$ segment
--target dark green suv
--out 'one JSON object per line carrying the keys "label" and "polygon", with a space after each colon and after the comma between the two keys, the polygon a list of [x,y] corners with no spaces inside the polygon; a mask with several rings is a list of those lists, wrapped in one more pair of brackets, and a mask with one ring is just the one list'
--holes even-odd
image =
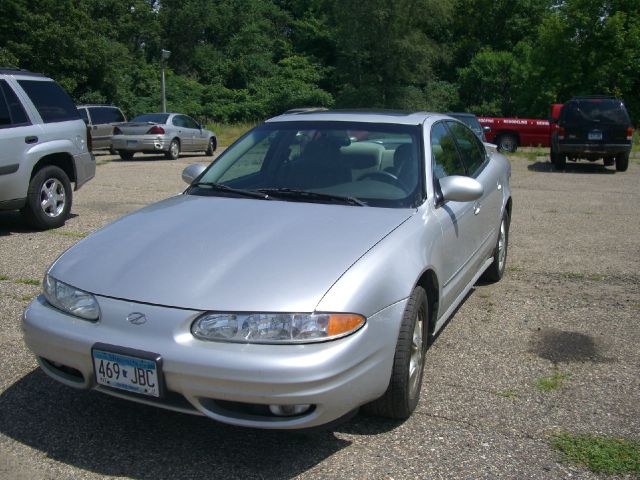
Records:
{"label": "dark green suv", "polygon": [[614,97],[606,96],[586,96],[573,98],[564,105],[552,137],[551,148],[551,160],[558,169],[564,169],[567,160],[576,161],[581,158],[592,162],[603,158],[605,166],[615,165],[617,171],[627,171],[632,141],[633,130],[629,116],[623,101]]}

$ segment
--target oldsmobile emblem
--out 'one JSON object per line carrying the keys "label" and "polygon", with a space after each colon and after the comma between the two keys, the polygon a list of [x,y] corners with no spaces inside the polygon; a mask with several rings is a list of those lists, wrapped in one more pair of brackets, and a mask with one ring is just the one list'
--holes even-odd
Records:
{"label": "oldsmobile emblem", "polygon": [[141,325],[145,323],[146,323],[147,319],[145,315],[143,313],[139,312],[134,312],[129,314],[126,318],[126,320],[130,323],[134,325]]}

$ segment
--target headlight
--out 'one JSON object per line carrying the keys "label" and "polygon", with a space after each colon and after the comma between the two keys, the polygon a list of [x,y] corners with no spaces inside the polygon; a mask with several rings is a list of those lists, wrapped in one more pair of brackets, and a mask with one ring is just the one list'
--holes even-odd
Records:
{"label": "headlight", "polygon": [[197,319],[192,325],[191,331],[195,337],[204,340],[243,343],[280,344],[294,344],[318,342],[340,338],[356,331],[364,325],[366,318],[355,314],[287,314],[271,314],[263,313],[243,314],[221,313],[206,313]]}
{"label": "headlight", "polygon": [[63,311],[70,314],[88,320],[96,321],[99,317],[99,307],[95,297],[91,294],[78,289],[59,281],[47,274],[44,280],[44,296],[50,304]]}

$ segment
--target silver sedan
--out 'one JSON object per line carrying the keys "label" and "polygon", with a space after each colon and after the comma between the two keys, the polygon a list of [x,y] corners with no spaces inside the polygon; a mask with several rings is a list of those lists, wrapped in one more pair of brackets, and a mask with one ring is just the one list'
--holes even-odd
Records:
{"label": "silver sedan", "polygon": [[44,291],[26,309],[23,320],[24,339],[46,374],[70,387],[95,390],[121,398],[248,427],[290,429],[311,427],[346,418],[359,408],[390,418],[405,419],[415,410],[421,394],[425,351],[478,279],[499,281],[505,270],[511,209],[510,166],[505,156],[485,146],[468,127],[453,118],[438,114],[302,112],[274,117],[247,134],[210,165],[189,165],[182,174],[189,186],[183,193],[137,211],[92,234],[61,255],[45,274]]}
{"label": "silver sedan", "polygon": [[169,159],[177,159],[181,152],[204,151],[207,155],[212,156],[217,146],[217,141],[215,133],[204,128],[189,116],[177,113],[150,113],[134,117],[130,122],[118,124],[114,129],[112,141],[113,149],[117,151],[123,160],[131,160],[136,152],[149,153],[163,153]]}

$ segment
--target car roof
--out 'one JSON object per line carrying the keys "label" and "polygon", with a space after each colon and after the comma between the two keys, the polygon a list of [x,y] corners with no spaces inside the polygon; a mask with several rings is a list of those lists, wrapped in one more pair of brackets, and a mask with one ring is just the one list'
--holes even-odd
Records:
{"label": "car roof", "polygon": [[117,106],[109,104],[82,104],[75,107],[79,108],[96,107],[103,107],[118,108]]}
{"label": "car roof", "polygon": [[36,77],[45,79],[49,79],[45,75],[38,73],[32,72],[25,70],[14,68],[4,67],[0,67],[0,75],[12,75],[19,76]]}
{"label": "car roof", "polygon": [[265,122],[267,123],[301,121],[339,121],[371,123],[380,123],[414,125],[419,125],[424,123],[428,117],[443,115],[439,114],[419,111],[415,112],[387,110],[333,110],[311,109],[294,109],[277,116],[269,119]]}
{"label": "car roof", "polygon": [[451,116],[456,117],[477,117],[475,114],[467,112],[448,112],[445,114]]}

